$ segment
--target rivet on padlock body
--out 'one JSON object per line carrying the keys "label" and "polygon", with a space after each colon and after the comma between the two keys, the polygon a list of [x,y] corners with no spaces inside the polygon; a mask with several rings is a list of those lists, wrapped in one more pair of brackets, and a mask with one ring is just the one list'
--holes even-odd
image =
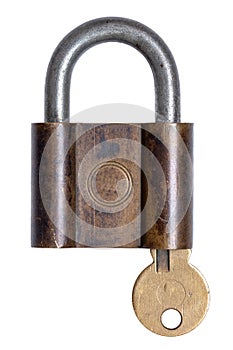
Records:
{"label": "rivet on padlock body", "polygon": [[[151,248],[154,261],[139,277],[134,287],[133,300],[134,309],[140,321],[149,329],[156,333],[169,336],[179,335],[189,331],[199,324],[206,312],[208,304],[208,287],[199,273],[188,262],[189,250],[192,246],[192,124],[180,123],[180,99],[178,74],[173,57],[166,45],[159,36],[150,29],[139,23],[128,19],[118,18],[101,18],[81,25],[66,36],[58,46],[53,55],[47,72],[45,96],[45,123],[32,125],[32,247],[134,247]],[[128,124],[69,124],[69,101],[70,81],[73,68],[79,57],[90,47],[107,41],[118,41],[133,46],[145,56],[152,69],[155,85],[155,111],[156,123]],[[162,315],[168,309],[175,309],[181,314],[181,322],[177,327],[169,328],[162,323]]]}

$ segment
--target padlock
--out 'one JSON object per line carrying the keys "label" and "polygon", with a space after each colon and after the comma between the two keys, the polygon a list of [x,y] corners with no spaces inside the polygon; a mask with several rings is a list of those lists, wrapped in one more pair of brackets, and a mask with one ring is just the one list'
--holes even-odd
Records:
{"label": "padlock", "polygon": [[[178,72],[172,54],[161,38],[153,31],[142,24],[129,19],[110,17],[90,21],[76,28],[63,39],[55,50],[48,67],[45,90],[45,123],[32,124],[32,247],[101,247],[150,248],[154,262],[140,274],[133,289],[133,306],[139,320],[150,330],[161,335],[174,336],[186,333],[196,327],[205,316],[209,301],[209,289],[203,277],[188,261],[192,244],[192,150],[193,124],[180,122],[180,96]],[[69,123],[69,105],[70,83],[73,68],[76,62],[85,51],[95,45],[110,41],[116,41],[130,45],[143,54],[149,63],[153,73],[155,89],[155,123],[127,124],[117,123],[105,124]],[[180,316],[180,323],[174,327],[168,327],[163,322],[163,315],[168,309],[176,310]]]}

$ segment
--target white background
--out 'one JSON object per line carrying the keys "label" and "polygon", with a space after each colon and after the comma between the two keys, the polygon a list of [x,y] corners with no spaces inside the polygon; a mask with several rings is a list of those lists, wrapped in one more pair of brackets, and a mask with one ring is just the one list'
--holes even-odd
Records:
{"label": "white background", "polygon": [[[112,1],[32,1],[20,0],[1,3],[0,21],[1,29],[1,139],[1,183],[0,300],[0,348],[5,350],[12,349],[120,349],[147,349],[152,348],[193,349],[230,343],[232,334],[232,248],[233,244],[232,211],[232,160],[233,138],[232,82],[233,78],[232,1],[180,1],[146,1],[140,2],[124,0]],[[127,17],[140,21],[155,30],[165,41],[174,55],[180,75],[182,106],[182,121],[195,122],[195,204],[194,247],[191,260],[207,278],[211,291],[211,302],[209,312],[202,324],[189,334],[175,338],[167,338],[155,335],[143,327],[135,316],[131,304],[131,291],[136,277],[151,261],[149,250],[137,249],[125,250],[121,249],[103,250],[90,249],[44,250],[30,248],[30,123],[43,121],[44,78],[50,57],[58,42],[71,30],[85,21],[102,16],[118,16]],[[113,102],[130,103],[153,109],[153,81],[150,69],[145,59],[136,50],[119,44],[106,44],[94,48],[85,54],[77,64],[72,79],[72,114],[96,105]]]}

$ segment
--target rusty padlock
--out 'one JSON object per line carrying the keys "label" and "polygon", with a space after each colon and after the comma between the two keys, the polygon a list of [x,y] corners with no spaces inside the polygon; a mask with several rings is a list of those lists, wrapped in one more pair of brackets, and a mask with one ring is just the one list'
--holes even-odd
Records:
{"label": "rusty padlock", "polygon": [[[133,293],[133,305],[138,318],[147,328],[156,333],[168,336],[175,336],[188,332],[198,325],[205,315],[209,301],[208,286],[198,271],[187,262],[192,246],[192,148],[193,124],[180,122],[180,96],[178,72],[172,54],[161,38],[153,31],[142,24],[129,19],[110,17],[90,21],[76,28],[63,39],[56,49],[51,59],[47,73],[45,93],[45,123],[32,124],[32,247],[105,247],[150,248],[154,262],[143,271],[136,282]],[[130,45],[143,54],[149,63],[153,73],[155,89],[155,123],[127,124],[114,123],[104,124],[69,123],[69,100],[71,75],[75,63],[84,52],[95,45],[111,41],[116,41]],[[163,322],[163,315],[168,309],[176,310],[180,316],[179,324],[173,327],[166,326]]]}

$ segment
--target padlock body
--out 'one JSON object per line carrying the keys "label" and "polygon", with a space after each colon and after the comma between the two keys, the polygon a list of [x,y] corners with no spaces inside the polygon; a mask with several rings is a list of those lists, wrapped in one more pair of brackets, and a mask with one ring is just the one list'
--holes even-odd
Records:
{"label": "padlock body", "polygon": [[113,124],[57,123],[32,124],[32,247],[137,247],[163,249],[184,249],[191,248],[192,242],[192,124],[182,123]]}

